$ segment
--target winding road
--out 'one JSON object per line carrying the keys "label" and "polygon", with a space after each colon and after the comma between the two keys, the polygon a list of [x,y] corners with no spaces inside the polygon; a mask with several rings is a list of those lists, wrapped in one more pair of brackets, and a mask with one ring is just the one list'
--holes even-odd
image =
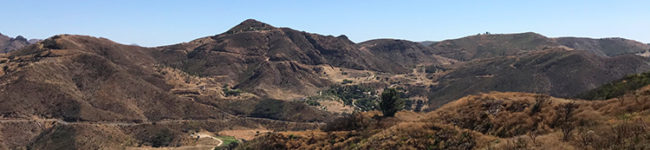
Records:
{"label": "winding road", "polygon": [[218,144],[214,147],[218,147],[221,146],[224,142],[220,139],[208,134],[204,133],[197,133],[193,135],[199,136],[199,138],[204,138],[208,137],[215,140],[219,142],[219,144]]}

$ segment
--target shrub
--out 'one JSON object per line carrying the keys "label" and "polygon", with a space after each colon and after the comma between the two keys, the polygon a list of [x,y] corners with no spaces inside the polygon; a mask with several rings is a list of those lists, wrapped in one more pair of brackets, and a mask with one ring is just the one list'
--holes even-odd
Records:
{"label": "shrub", "polygon": [[533,115],[541,110],[542,106],[550,100],[550,96],[546,95],[536,95],[535,98],[535,103],[531,109],[529,115]]}
{"label": "shrub", "polygon": [[309,99],[304,101],[307,105],[314,106],[320,106],[321,105],[317,100],[313,99]]}
{"label": "shrub", "polygon": [[222,87],[225,96],[227,97],[232,96],[238,96],[243,92],[239,89],[231,89],[226,85],[224,85],[223,89]]}
{"label": "shrub", "polygon": [[251,112],[250,117],[264,118],[275,119],[282,119],[284,115],[284,104],[282,101],[270,99],[266,99],[259,102],[259,103],[255,105],[255,109]]}
{"label": "shrub", "polygon": [[406,99],[404,102],[404,110],[413,110],[413,106],[414,100]]}
{"label": "shrub", "polygon": [[320,129],[326,132],[335,131],[346,131],[357,130],[365,128],[367,125],[367,121],[366,120],[361,113],[355,112],[356,113],[348,114],[344,115],[343,117],[337,118],[333,120],[326,123],[327,124]]}
{"label": "shrub", "polygon": [[368,98],[373,97],[367,93],[371,93],[372,89],[362,86],[358,85],[354,85],[342,86],[335,85],[335,86],[330,87],[330,89],[326,90],[325,93],[328,94],[335,96],[339,98],[343,101],[345,105],[352,105],[352,104],[355,99]]}
{"label": "shrub", "polygon": [[424,105],[424,101],[421,100],[417,100],[416,103],[416,107],[414,108],[414,112],[420,112],[422,109]]}
{"label": "shrub", "polygon": [[426,73],[430,73],[443,72],[447,70],[447,69],[439,65],[427,65],[429,66],[425,66],[425,71]]}
{"label": "shrub", "polygon": [[222,139],[223,143],[221,146],[213,148],[215,149],[213,150],[229,150],[234,149],[239,145],[239,141],[233,137],[231,136],[217,136],[216,138]]}
{"label": "shrub", "polygon": [[341,84],[349,84],[354,82],[352,80],[344,79]]}
{"label": "shrub", "polygon": [[395,89],[393,88],[388,88],[390,89],[385,89],[381,95],[380,108],[382,112],[385,117],[390,117],[394,116],[396,112],[400,111],[403,107],[404,103],[404,101],[401,97],[401,93]]}
{"label": "shrub", "polygon": [[562,141],[567,141],[571,138],[572,132],[575,128],[575,125],[573,117],[574,112],[578,107],[578,105],[573,102],[569,102],[571,103],[567,103],[560,105],[558,109],[556,109],[558,115],[556,119],[562,132],[563,136]]}
{"label": "shrub", "polygon": [[174,138],[174,134],[170,130],[165,128],[156,133],[152,139],[151,138],[151,143],[153,147],[158,147],[167,146],[171,143]]}
{"label": "shrub", "polygon": [[520,150],[529,149],[527,141],[524,140],[526,139],[519,137],[517,137],[517,138],[509,140],[506,141],[505,146],[501,149],[510,150]]}

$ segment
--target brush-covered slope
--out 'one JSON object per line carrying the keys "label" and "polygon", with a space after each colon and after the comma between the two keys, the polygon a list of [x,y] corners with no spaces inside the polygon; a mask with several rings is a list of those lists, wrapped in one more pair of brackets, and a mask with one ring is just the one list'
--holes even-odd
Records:
{"label": "brush-covered slope", "polygon": [[422,45],[424,44],[404,40],[388,39],[377,39],[359,43],[359,45],[362,50],[368,50],[374,54],[375,56],[394,64],[408,68],[414,68],[419,65],[446,64],[450,64],[455,62],[455,60],[447,58],[433,54],[433,49],[429,47]]}
{"label": "brush-covered slope", "polygon": [[590,101],[565,99],[527,93],[508,92],[504,93],[498,92],[467,96],[445,105],[439,109],[425,114],[421,114],[410,112],[399,112],[396,117],[382,118],[376,112],[371,112],[351,115],[327,124],[321,131],[283,132],[266,134],[242,145],[239,149],[257,149],[261,148],[274,149],[431,149],[646,149],[650,148],[650,130],[647,126],[650,108],[650,87],[645,87],[639,91],[640,95],[626,95],[624,100],[611,99],[604,101]]}
{"label": "brush-covered slope", "polygon": [[609,38],[597,39],[583,38],[567,37],[562,38],[557,38],[558,43],[577,50],[584,50],[589,51],[601,56],[616,56],[620,55],[629,54],[643,53],[650,50],[650,46],[646,44],[637,41],[620,38]]}
{"label": "brush-covered slope", "polygon": [[536,33],[528,32],[529,33],[509,34],[481,34],[457,39],[441,41],[431,45],[434,50],[434,53],[439,55],[463,61],[486,58],[501,56],[517,55],[523,52],[541,50],[547,48],[559,46],[555,41],[542,35]]}
{"label": "brush-covered slope", "polygon": [[590,90],[577,96],[577,98],[585,99],[590,100],[600,100],[609,99],[621,96],[625,94],[639,94],[637,93],[630,93],[636,91],[640,88],[650,85],[650,72],[645,73],[629,75],[622,79],[611,82],[592,90]]}
{"label": "brush-covered slope", "polygon": [[172,86],[166,84],[161,75],[154,71],[152,67],[156,61],[150,56],[152,50],[140,47],[121,45],[105,39],[82,36],[68,35],[59,35],[31,46],[21,51],[15,51],[2,61],[1,84],[0,88],[1,116],[5,117],[24,118],[36,117],[45,118],[55,118],[67,120],[107,121],[139,121],[169,119],[194,118],[213,118],[220,115],[216,109],[188,100],[179,98],[168,92]]}
{"label": "brush-covered slope", "polygon": [[[452,100],[472,94],[494,91],[511,91],[545,93],[555,96],[570,97],[626,75],[650,70],[647,58],[633,55],[601,56],[593,51],[577,50],[535,33],[500,35],[480,35],[434,43],[430,46],[403,40],[379,39],[356,44],[342,36],[326,36],[272,26],[255,20],[247,20],[221,34],[174,45],[151,48],[118,44],[107,39],[72,35],[60,35],[0,56],[0,149],[37,149],[46,148],[79,149],[122,149],[134,146],[178,146],[191,144],[190,132],[204,130],[215,133],[226,130],[232,133],[241,130],[267,130],[278,131],[314,129],[338,115],[325,110],[353,111],[349,107],[372,108],[379,90],[385,87],[397,87],[404,90],[413,107],[436,112],[424,115],[406,111],[397,119],[380,119],[369,113],[348,118],[362,123],[335,122],[322,128],[327,131],[343,131],[330,134],[318,131],[298,136],[287,134],[277,136],[273,134],[266,137],[282,148],[305,148],[310,149],[323,147],[335,149],[350,147],[363,149],[412,148],[468,149],[489,145],[493,140],[521,136],[524,130],[532,129],[557,134],[559,128],[548,124],[548,119],[542,119],[538,127],[518,122],[513,123],[487,117],[488,125],[472,119],[486,116],[480,112],[491,111],[493,105],[474,101],[470,104],[456,107],[456,101],[440,110],[432,110]],[[523,110],[531,109],[531,94],[513,95],[525,100],[511,102],[504,96],[494,95],[506,105],[495,107],[521,117]],[[614,105],[593,102],[600,109]],[[444,117],[442,112],[463,114],[459,116],[451,114]],[[552,110],[560,105],[555,105],[541,110]],[[635,108],[616,110],[635,111],[641,109]],[[261,146],[269,145],[260,139]],[[318,97],[328,101],[315,101]],[[351,125],[343,130],[336,128]],[[538,118],[547,116],[532,114]],[[428,102],[430,107],[421,107]],[[617,48],[605,48],[609,51]]]}
{"label": "brush-covered slope", "polygon": [[326,121],[331,114],[299,103],[250,97],[246,99],[224,99],[223,93],[206,91],[184,91],[178,87],[188,86],[192,83],[203,83],[205,79],[197,79],[187,76],[181,82],[171,76],[180,74],[161,66],[154,56],[160,56],[160,51],[154,49],[118,44],[106,39],[85,36],[69,35],[58,35],[9,54],[0,58],[0,120],[0,147],[11,149],[43,149],[47,148],[74,149],[122,149],[126,147],[149,146],[170,146],[191,145],[188,131],[208,130],[214,132],[236,128],[247,129],[297,130],[312,129],[317,127],[318,122]]}
{"label": "brush-covered slope", "polygon": [[492,93],[466,97],[450,103],[431,113],[432,121],[453,124],[462,128],[480,132],[486,135],[495,136],[508,139],[506,142],[497,142],[490,145],[498,148],[508,148],[517,147],[525,149],[646,149],[650,147],[647,143],[650,139],[649,130],[647,126],[650,108],[650,97],[649,86],[639,90],[637,95],[626,95],[618,99],[611,99],[603,101],[595,101],[573,100],[549,97],[540,95],[520,93]]}
{"label": "brush-covered slope", "polygon": [[623,77],[629,74],[639,73],[650,70],[650,66],[645,58],[633,55],[629,55],[614,57],[601,57],[585,51],[569,51],[562,49],[555,49],[536,52],[519,56],[499,57],[468,62],[451,71],[443,76],[439,79],[440,83],[432,87],[429,97],[431,105],[435,107],[450,101],[464,96],[481,92],[498,91],[532,92],[537,93],[544,93],[560,97],[571,97],[609,82]]}
{"label": "brush-covered slope", "polygon": [[[107,39],[73,35],[60,35],[45,40],[22,50],[13,52],[0,61],[0,92],[0,100],[3,104],[0,108],[0,117],[21,118],[29,118],[33,117],[74,121],[153,121],[165,119],[217,119],[230,116],[227,112],[234,110],[252,112],[255,108],[228,108],[217,104],[228,104],[232,101],[223,101],[225,95],[220,86],[215,89],[208,89],[222,84],[204,82],[215,82],[214,79],[203,79],[187,75],[177,78],[172,75],[182,74],[160,66],[157,60],[153,56],[161,55],[158,50],[134,46],[129,46],[115,43]],[[295,109],[301,105],[279,101],[276,105],[294,108],[285,110],[302,114],[321,113],[309,108]],[[243,100],[248,104],[254,106],[264,100],[253,96]],[[199,90],[185,88],[193,84],[200,85]],[[323,117],[311,116],[314,118],[302,118],[306,120],[323,120]],[[280,120],[287,119],[283,117],[275,117]],[[242,115],[251,116],[250,112]]]}
{"label": "brush-covered slope", "polygon": [[223,81],[235,87],[240,88],[262,95],[277,98],[282,98],[274,93],[283,92],[290,94],[308,94],[315,93],[314,89],[327,86],[332,83],[322,78],[322,66],[330,66],[364,70],[370,70],[386,72],[407,72],[405,68],[376,57],[368,50],[359,49],[356,45],[344,36],[335,37],[331,36],[325,36],[298,31],[287,28],[279,28],[251,19],[243,22],[225,33],[214,36],[199,39],[186,43],[162,47],[158,48],[164,53],[163,57],[165,64],[199,76],[223,77]]}
{"label": "brush-covered slope", "polygon": [[550,38],[544,36],[536,33],[528,32],[527,33],[505,34],[482,34],[438,42],[429,46],[434,49],[434,54],[463,61],[501,56],[511,56],[532,51],[536,51],[555,48],[562,48],[588,51],[600,56],[616,56],[628,54],[636,54],[643,53],[650,50],[650,46],[636,41],[620,38],[608,38],[598,39],[570,37]]}

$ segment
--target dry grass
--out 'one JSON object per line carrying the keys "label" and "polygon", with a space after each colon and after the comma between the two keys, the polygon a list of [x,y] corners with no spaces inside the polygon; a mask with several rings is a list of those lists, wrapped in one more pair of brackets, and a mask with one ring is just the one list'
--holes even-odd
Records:
{"label": "dry grass", "polygon": [[[493,92],[491,93],[468,96],[448,104],[435,111],[427,113],[403,112],[398,113],[395,118],[379,118],[380,114],[376,111],[356,114],[327,124],[332,127],[324,131],[317,130],[271,133],[259,137],[241,147],[242,149],[257,148],[263,145],[272,145],[276,148],[301,149],[541,149],[645,149],[650,148],[650,122],[650,111],[647,106],[650,105],[650,94],[627,95],[628,99],[636,99],[623,101],[616,99],[601,101],[590,101],[555,98],[534,94],[510,92]],[[644,91],[650,89],[650,86],[639,90]]]}
{"label": "dry grass", "polygon": [[247,129],[225,130],[218,132],[218,135],[231,136],[232,136],[238,139],[251,140],[260,135],[266,134],[267,133],[272,131],[270,130],[261,128],[259,129]]}

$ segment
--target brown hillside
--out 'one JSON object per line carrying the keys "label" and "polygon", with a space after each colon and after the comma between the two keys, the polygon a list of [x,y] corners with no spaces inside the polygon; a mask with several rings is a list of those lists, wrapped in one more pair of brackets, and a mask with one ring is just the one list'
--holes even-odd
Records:
{"label": "brown hillside", "polygon": [[601,39],[581,38],[569,37],[549,38],[539,34],[531,32],[526,33],[508,34],[482,34],[438,42],[429,46],[433,49],[435,54],[463,61],[501,56],[511,56],[532,51],[536,51],[555,48],[563,48],[588,51],[600,56],[616,56],[628,54],[636,54],[643,53],[650,50],[648,45],[632,40],[620,38],[605,38]]}
{"label": "brown hillside", "polygon": [[[195,146],[199,144],[196,132],[211,134],[227,133],[238,138],[259,138],[243,146],[258,149],[271,147],[275,148],[376,149],[398,148],[407,149],[464,149],[498,147],[507,147],[515,138],[523,136],[533,130],[542,134],[547,143],[559,147],[542,147],[550,149],[581,148],[588,147],[557,140],[563,128],[557,122],[558,110],[570,101],[552,97],[552,104],[536,106],[535,94],[509,93],[479,94],[494,91],[543,93],[558,97],[570,97],[627,75],[650,70],[647,58],[628,54],[637,53],[638,44],[623,40],[603,40],[598,42],[600,46],[580,44],[563,44],[554,39],[533,33],[496,35],[488,34],[438,42],[428,46],[404,40],[378,39],[355,44],[345,36],[326,36],[285,28],[280,28],[250,19],[221,34],[197,39],[186,43],[150,48],[120,44],[103,38],[75,35],[58,35],[0,56],[0,149],[116,149]],[[645,117],[647,93],[640,93],[634,100],[593,102],[576,101],[581,118],[573,122],[592,130],[607,128],[605,120],[613,120],[618,115]],[[397,118],[381,118],[375,110],[382,90],[388,86],[404,92],[401,98],[407,99],[409,111],[398,112]],[[644,139],[619,138],[619,143],[630,143]],[[600,138],[611,138],[608,133],[597,132]],[[255,131],[276,132],[267,135]],[[522,120],[503,120],[516,117]],[[415,113],[424,110],[432,113]],[[236,134],[244,130],[247,134]],[[614,123],[624,123],[616,119]]]}
{"label": "brown hillside", "polygon": [[434,55],[432,49],[419,43],[404,40],[384,39],[377,39],[359,43],[361,49],[367,49],[371,51],[376,56],[382,58],[380,59],[388,60],[392,63],[409,68],[414,68],[419,65],[441,65],[445,64],[447,65],[451,64],[455,62],[455,60],[442,57],[443,56]]}
{"label": "brown hillside", "polygon": [[[274,100],[264,100],[254,97],[244,100],[224,100],[224,93],[205,91],[183,91],[182,87],[196,87],[188,83],[211,83],[211,80],[181,75],[161,66],[153,56],[160,55],[158,50],[118,44],[106,39],[73,35],[58,35],[2,57],[0,77],[0,129],[0,145],[11,149],[30,148],[39,149],[47,147],[89,149],[143,145],[148,146],[164,146],[187,145],[182,140],[189,137],[189,131],[208,129],[214,132],[236,128],[246,129],[299,130],[315,128],[318,123],[326,120],[330,114],[307,106],[303,104]],[[24,123],[25,128],[14,128],[15,123]],[[184,81],[172,77],[185,77]],[[134,127],[138,128],[122,128],[121,126]],[[261,119],[257,118],[270,118],[275,120]],[[162,128],[159,134],[157,128]]]}
{"label": "brown hillside", "polygon": [[560,46],[553,40],[537,33],[527,32],[529,33],[509,34],[481,34],[457,39],[441,41],[431,45],[434,50],[434,54],[435,54],[463,61],[501,56],[510,56],[519,54],[523,52],[541,50],[548,48]]}
{"label": "brown hillside", "polygon": [[139,121],[188,118],[213,118],[219,116],[218,111],[213,108],[191,101],[180,99],[167,92],[171,88],[151,67],[155,61],[148,54],[150,50],[142,48],[116,44],[108,40],[81,36],[59,35],[32,46],[27,50],[11,53],[8,62],[3,64],[5,74],[1,76],[3,83],[0,99],[3,103],[1,115],[6,117],[21,118],[37,117],[42,118],[56,118],[73,121],[77,120],[100,121],[108,120],[115,121]]}
{"label": "brown hillside", "polygon": [[596,39],[584,38],[566,37],[564,38],[557,38],[558,43],[573,48],[577,50],[584,50],[589,51],[601,56],[615,56],[627,54],[632,54],[643,53],[650,50],[650,48],[647,44],[641,43],[637,41],[620,38],[610,38]]}
{"label": "brown hillside", "polygon": [[424,114],[401,112],[394,118],[387,118],[379,119],[372,113],[359,114],[340,119],[327,125],[335,128],[327,128],[323,131],[283,132],[266,134],[244,144],[240,149],[254,149],[258,148],[273,149],[429,149],[648,149],[650,138],[648,123],[650,107],[650,86],[640,90],[638,95],[627,95],[621,99],[614,99],[603,101],[588,101],[563,99],[534,94],[509,92],[503,93],[497,92],[468,96],[445,105],[435,111]]}
{"label": "brown hillside", "polygon": [[330,85],[331,81],[321,78],[323,69],[320,65],[324,65],[362,70],[369,70],[385,72],[408,72],[406,68],[376,57],[368,50],[358,49],[356,45],[344,36],[335,37],[331,36],[325,36],[298,31],[286,28],[278,28],[253,20],[246,20],[225,33],[214,36],[198,39],[188,43],[161,47],[163,61],[166,65],[181,69],[186,72],[200,76],[221,77],[225,83],[257,94],[274,98],[288,99],[273,93],[282,92],[290,95],[295,94],[302,95],[315,93],[315,89],[321,88]]}
{"label": "brown hillside", "polygon": [[570,51],[559,49],[530,53],[516,57],[499,57],[468,62],[451,71],[443,76],[439,79],[440,83],[431,89],[429,97],[431,106],[439,106],[444,103],[470,94],[476,94],[480,92],[499,91],[509,91],[543,93],[561,97],[571,97],[611,81],[624,77],[625,75],[644,72],[650,70],[647,60],[641,57],[631,55],[615,57],[601,57],[585,51]]}

